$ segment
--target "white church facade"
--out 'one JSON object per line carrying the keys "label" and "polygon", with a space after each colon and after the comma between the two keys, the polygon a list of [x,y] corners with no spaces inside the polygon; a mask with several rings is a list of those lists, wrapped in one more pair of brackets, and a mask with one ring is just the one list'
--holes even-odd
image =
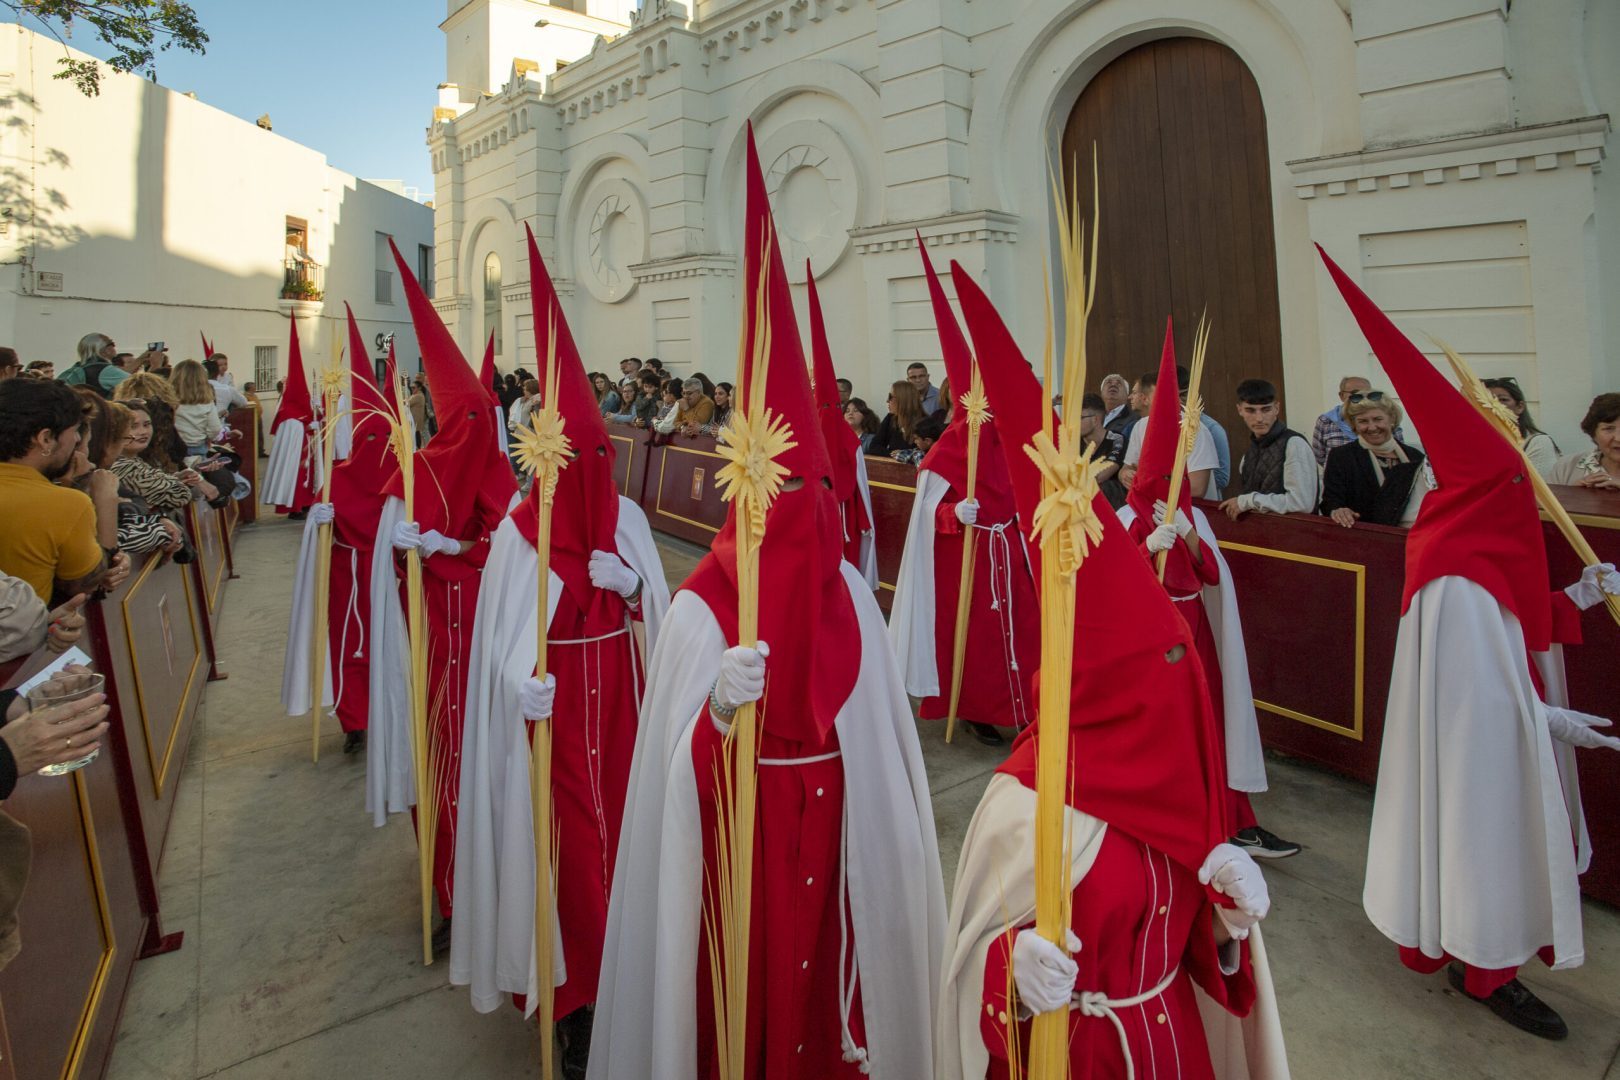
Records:
{"label": "white church facade", "polygon": [[1576,425],[1593,393],[1620,387],[1620,320],[1607,315],[1620,283],[1620,178],[1603,170],[1620,96],[1620,4],[1563,0],[834,0],[649,0],[576,0],[572,7],[517,0],[447,0],[447,75],[427,138],[435,173],[435,302],[470,356],[494,333],[499,367],[533,366],[522,227],[535,230],[591,368],[612,372],[619,357],[659,355],[671,370],[728,378],[735,365],[744,130],[753,123],[793,282],[816,275],[839,369],[881,413],[887,387],[911,361],[938,361],[915,237],[941,266],[954,259],[986,283],[1030,357],[1039,356],[1053,238],[1051,170],[1077,177],[1088,204],[1093,148],[1100,175],[1102,274],[1092,335],[1092,371],[1134,375],[1155,365],[1166,316],[1173,315],[1184,360],[1200,311],[1213,319],[1208,395],[1213,413],[1239,435],[1230,388],[1247,375],[1273,378],[1296,429],[1331,402],[1341,373],[1377,374],[1368,350],[1316,262],[1319,242],[1425,345],[1430,333],[1470,356],[1482,374],[1517,376],[1546,427],[1567,450],[1585,445]]}

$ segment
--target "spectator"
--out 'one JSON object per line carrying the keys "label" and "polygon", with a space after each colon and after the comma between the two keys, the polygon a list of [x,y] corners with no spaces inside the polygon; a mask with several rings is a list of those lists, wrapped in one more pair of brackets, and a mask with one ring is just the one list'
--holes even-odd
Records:
{"label": "spectator", "polygon": [[202,363],[210,386],[214,394],[216,409],[222,424],[233,409],[248,407],[248,401],[227,377],[226,358],[223,354],[217,354]]}
{"label": "spectator", "polygon": [[[1185,476],[1189,491],[1196,498],[1218,498],[1220,493],[1219,474],[1222,460],[1209,424],[1202,424],[1185,463]],[[1127,437],[1124,463],[1118,478],[1128,491],[1132,485],[1148,427],[1142,422],[1150,413],[1159,371],[1155,369],[1141,374],[1133,386],[1132,405],[1140,415],[1131,426]],[[1189,378],[1185,368],[1177,366],[1178,387],[1184,398]]]}
{"label": "spectator", "polygon": [[655,372],[644,368],[632,384],[635,388],[635,394],[613,419],[642,428],[651,428],[659,417],[663,387],[663,381]]}
{"label": "spectator", "polygon": [[1496,399],[1516,419],[1524,452],[1539,475],[1546,478],[1558,463],[1560,451],[1553,439],[1537,427],[1527,406],[1525,395],[1514,378],[1510,377],[1484,378],[1483,383]]}
{"label": "spectator", "polygon": [[618,410],[611,414],[605,414],[604,419],[613,422],[629,424],[633,422],[635,415],[635,408],[641,395],[639,380],[631,379],[620,383],[617,389],[620,404]]}
{"label": "spectator", "polygon": [[18,376],[22,370],[21,363],[15,350],[9,347],[0,347],[0,380],[12,378]]}
{"label": "spectator", "polygon": [[410,393],[407,400],[407,407],[411,415],[415,432],[416,445],[419,449],[428,439],[428,408],[425,376],[418,375],[410,380]]}
{"label": "spectator", "polygon": [[693,373],[691,377],[699,382],[703,395],[711,399],[714,397],[715,385],[711,379],[702,371],[698,371]]}
{"label": "spectator", "polygon": [[1108,432],[1120,435],[1122,443],[1126,433],[1137,416],[1131,404],[1132,398],[1130,383],[1120,374],[1108,374],[1101,382],[1099,395],[1104,407],[1103,426]]}
{"label": "spectator", "polygon": [[1347,529],[1358,521],[1389,526],[1409,526],[1415,519],[1427,484],[1419,482],[1424,453],[1399,441],[1394,434],[1404,417],[1398,401],[1378,390],[1354,393],[1343,405],[1343,416],[1357,433],[1357,441],[1330,449],[1323,475],[1323,492],[1319,511]]}
{"label": "spectator", "polygon": [[171,381],[179,404],[175,414],[176,429],[190,454],[205,455],[209,452],[209,444],[216,440],[222,441],[230,435],[221,420],[214,391],[203,365],[193,360],[185,360],[175,366]]}
{"label": "spectator", "polygon": [[91,591],[102,583],[114,588],[128,574],[128,560],[120,555],[110,565],[97,541],[97,504],[116,520],[116,477],[109,474],[92,482],[95,498],[51,483],[69,472],[83,439],[83,408],[77,394],[57,381],[10,379],[0,383],[0,503],[7,511],[0,519],[0,570],[26,580],[42,601],[49,602],[55,587],[66,595]]}
{"label": "spectator", "polygon": [[672,417],[660,423],[658,430],[667,434],[674,431],[690,436],[697,436],[703,427],[712,420],[715,407],[714,401],[704,393],[702,382],[695,376],[679,384],[681,393],[680,400]]}
{"label": "spectator", "polygon": [[928,415],[938,411],[943,407],[940,397],[939,388],[931,385],[929,369],[919,361],[908,365],[906,379],[916,390],[922,415]]}
{"label": "spectator", "polygon": [[1099,394],[1089,393],[1082,398],[1080,435],[1085,444],[1095,447],[1092,460],[1108,462],[1107,466],[1097,474],[1099,488],[1116,510],[1125,503],[1126,492],[1118,477],[1125,450],[1124,438],[1106,426],[1108,411],[1105,398]]}
{"label": "spectator", "polygon": [[27,370],[31,373],[35,373],[40,377],[47,379],[51,379],[55,378],[55,370],[53,361],[44,360],[30,362],[27,366]]}
{"label": "spectator", "polygon": [[[134,555],[160,550],[169,553],[179,552],[183,545],[183,533],[176,521],[147,512],[133,500],[136,493],[119,482],[117,486],[118,501],[114,510],[113,544],[118,550]],[[84,397],[89,433],[85,454],[86,462],[95,472],[90,476],[111,474],[118,479],[113,467],[122,455],[131,423],[131,414],[123,404],[104,400],[87,388],[78,388],[76,392]],[[98,509],[98,533],[102,527]]]}
{"label": "spectator", "polygon": [[849,379],[839,378],[835,380],[839,390],[840,405],[847,406],[853,396],[853,384]]}
{"label": "spectator", "polygon": [[[74,761],[99,750],[101,740],[109,729],[106,720],[109,711],[104,693],[92,695],[51,708],[29,713],[25,698],[15,690],[0,690],[0,765],[0,802],[10,796],[19,780],[35,773],[46,766]],[[79,674],[88,670],[70,665],[67,673]]]}
{"label": "spectator", "polygon": [[940,398],[942,405],[941,411],[948,425],[952,418],[956,404],[956,398],[952,392],[948,375],[942,382],[939,388]]}
{"label": "spectator", "polygon": [[636,379],[642,368],[641,360],[635,357],[628,357],[620,361],[619,366],[621,373],[621,382],[627,379]]}
{"label": "spectator", "polygon": [[1599,394],[1592,402],[1581,424],[1581,429],[1594,443],[1594,449],[1561,459],[1547,477],[1548,483],[1613,491],[1620,491],[1620,392]]}
{"label": "spectator", "polygon": [[934,413],[919,419],[912,435],[912,447],[892,452],[890,456],[895,460],[915,466],[919,465],[932,447],[943,434],[947,426],[947,421],[943,413]]}
{"label": "spectator", "polygon": [[516,373],[507,373],[502,377],[500,391],[498,396],[503,412],[509,416],[513,407],[522,396],[522,388]]}
{"label": "spectator", "polygon": [[926,413],[922,409],[920,392],[912,381],[908,379],[894,382],[887,400],[888,413],[882,420],[871,452],[878,456],[890,456],[896,451],[908,450],[917,424]]}
{"label": "spectator", "polygon": [[668,376],[664,368],[663,362],[658,357],[650,357],[645,362],[644,366],[650,369],[667,380]]}
{"label": "spectator", "polygon": [[537,379],[529,378],[521,384],[519,397],[514,403],[508,414],[508,430],[515,434],[519,429],[528,425],[531,411],[539,396],[539,385]]}
{"label": "spectator", "polygon": [[605,373],[599,372],[593,372],[590,376],[594,395],[603,416],[608,416],[619,412],[621,405],[620,397]]}
{"label": "spectator", "polygon": [[81,593],[51,612],[27,582],[0,571],[0,665],[27,656],[44,646],[58,655],[79,642],[86,623],[82,608],[88,597]]}
{"label": "spectator", "polygon": [[218,500],[218,492],[197,470],[191,469],[169,472],[144,457],[150,450],[154,432],[153,419],[146,400],[130,399],[122,403],[130,414],[130,423],[121,455],[111,466],[120,481],[122,490],[132,492],[154,511],[175,515],[185,510],[196,493],[209,501]]}
{"label": "spectator", "polygon": [[1248,511],[1268,513],[1313,513],[1319,501],[1319,479],[1311,448],[1304,436],[1283,424],[1276,386],[1264,379],[1244,379],[1237,386],[1238,412],[1251,434],[1251,444],[1240,461],[1239,472],[1245,493],[1222,501],[1221,508],[1233,521]]}
{"label": "spectator", "polygon": [[674,416],[682,395],[680,380],[664,380],[659,389],[659,403],[652,425],[653,430],[666,434],[673,429]]}
{"label": "spectator", "polygon": [[714,412],[709,422],[704,429],[704,433],[716,437],[730,422],[732,411],[732,403],[733,385],[725,382],[714,384]]}
{"label": "spectator", "polygon": [[876,444],[879,436],[880,424],[875,414],[867,405],[863,399],[852,397],[845,403],[844,412],[845,420],[860,438],[860,450],[863,455],[877,453]]}
{"label": "spectator", "polygon": [[[1339,404],[1316,419],[1311,442],[1315,458],[1319,465],[1325,466],[1327,454],[1332,448],[1356,441],[1357,435],[1344,416],[1344,407],[1354,393],[1365,393],[1371,389],[1370,381],[1360,376],[1344,376],[1339,383]],[[1393,434],[1398,441],[1404,442],[1404,433],[1397,427]]]}
{"label": "spectator", "polygon": [[101,333],[90,333],[81,338],[77,347],[78,361],[61,373],[59,380],[71,386],[87,386],[108,398],[118,383],[129,376],[116,362],[119,353],[112,339]]}

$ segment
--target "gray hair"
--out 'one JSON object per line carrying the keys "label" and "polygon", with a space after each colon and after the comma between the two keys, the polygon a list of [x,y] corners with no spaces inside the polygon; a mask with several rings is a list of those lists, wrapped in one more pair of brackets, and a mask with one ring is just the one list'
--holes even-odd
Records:
{"label": "gray hair", "polygon": [[78,359],[82,363],[86,363],[97,357],[102,349],[111,343],[111,339],[102,333],[90,333],[81,338],[77,346]]}
{"label": "gray hair", "polygon": [[1338,384],[1338,391],[1343,392],[1345,388],[1345,384],[1353,380],[1367,383],[1369,388],[1373,385],[1371,380],[1367,377],[1362,375],[1350,374],[1341,377]]}
{"label": "gray hair", "polygon": [[1115,373],[1104,377],[1099,385],[1099,389],[1105,389],[1112,385],[1117,385],[1122,386],[1125,391],[1129,393],[1130,385],[1128,380],[1122,375]]}
{"label": "gray hair", "polygon": [[701,381],[695,378],[688,378],[683,381],[682,386],[683,392],[697,391],[701,392],[703,388]]}

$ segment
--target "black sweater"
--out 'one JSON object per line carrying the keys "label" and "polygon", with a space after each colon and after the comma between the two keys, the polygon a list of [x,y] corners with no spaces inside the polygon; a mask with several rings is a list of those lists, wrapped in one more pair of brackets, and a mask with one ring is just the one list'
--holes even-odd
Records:
{"label": "black sweater", "polygon": [[1338,508],[1347,508],[1358,513],[1362,522],[1399,527],[1413,484],[1417,481],[1425,456],[1423,452],[1403,443],[1399,444],[1409,459],[1407,463],[1384,467],[1385,483],[1380,486],[1368,453],[1357,441],[1331,449],[1325,463],[1320,513],[1327,515]]}

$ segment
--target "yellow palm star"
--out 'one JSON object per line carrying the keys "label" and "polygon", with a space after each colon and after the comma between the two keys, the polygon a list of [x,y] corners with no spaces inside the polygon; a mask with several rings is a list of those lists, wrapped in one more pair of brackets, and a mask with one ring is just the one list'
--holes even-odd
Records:
{"label": "yellow palm star", "polygon": [[1048,493],[1037,506],[1032,523],[1044,553],[1055,553],[1061,573],[1072,576],[1093,546],[1101,542],[1104,530],[1092,504],[1099,490],[1097,475],[1108,463],[1094,458],[1094,447],[1080,448],[1077,428],[1062,432],[1060,445],[1055,445],[1045,433],[1037,433],[1025,450],[1042,474]]}
{"label": "yellow palm star", "polygon": [[797,445],[785,418],[767,410],[753,416],[734,414],[729,427],[723,430],[717,451],[727,462],[717,474],[722,499],[737,502],[739,510],[748,513],[755,537],[763,533],[765,512],[780,492],[789,470],[777,459]]}
{"label": "yellow palm star", "polygon": [[532,475],[541,485],[541,500],[548,505],[553,498],[559,472],[568,465],[571,445],[564,432],[564,421],[560,415],[550,409],[543,409],[531,414],[531,425],[518,429],[513,454],[520,467]]}

